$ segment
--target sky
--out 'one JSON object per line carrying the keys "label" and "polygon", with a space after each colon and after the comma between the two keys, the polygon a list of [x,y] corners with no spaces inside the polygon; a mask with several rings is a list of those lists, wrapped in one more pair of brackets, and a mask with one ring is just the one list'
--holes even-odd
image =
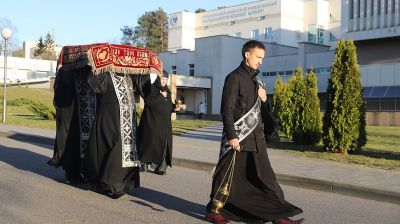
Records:
{"label": "sky", "polygon": [[192,12],[199,8],[209,10],[213,10],[220,6],[231,6],[246,3],[254,0],[144,0],[140,1],[136,0],[111,0],[107,1],[103,0],[0,0],[0,18],[7,18],[16,29],[12,37],[13,42],[17,45],[22,48],[23,41],[37,41],[42,35],[43,37],[49,32],[54,34],[56,44],[61,45],[68,45],[87,44],[99,42],[106,42],[119,43],[122,35],[121,28],[125,26],[137,26],[137,19],[147,11],[152,11],[161,8],[168,14],[185,10]]}

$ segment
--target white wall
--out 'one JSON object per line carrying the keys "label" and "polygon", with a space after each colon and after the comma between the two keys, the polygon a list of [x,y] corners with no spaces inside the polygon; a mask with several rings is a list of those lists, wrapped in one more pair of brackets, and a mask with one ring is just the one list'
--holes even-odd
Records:
{"label": "white wall", "polygon": [[[27,80],[43,78],[47,78],[55,75],[56,67],[56,61],[39,60],[14,57],[7,57],[7,79],[12,82],[19,80],[24,81],[22,80]],[[4,57],[0,55],[0,79],[2,83],[4,79]]]}
{"label": "white wall", "polygon": [[180,12],[178,13],[170,14],[168,18],[169,23],[168,38],[168,51],[174,51],[184,48],[192,50],[194,49],[195,29],[195,14],[190,12]]}
{"label": "white wall", "polygon": [[384,64],[364,65],[360,66],[360,70],[362,75],[362,82],[363,86],[391,86],[400,85],[400,63],[393,63],[391,64]]}

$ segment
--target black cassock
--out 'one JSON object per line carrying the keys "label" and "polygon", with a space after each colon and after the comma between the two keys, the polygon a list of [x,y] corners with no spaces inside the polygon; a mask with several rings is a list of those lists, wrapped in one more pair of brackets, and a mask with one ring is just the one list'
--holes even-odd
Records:
{"label": "black cassock", "polygon": [[87,137],[90,131],[91,123],[94,118],[95,102],[94,94],[87,84],[87,80],[89,67],[65,71],[61,67],[57,72],[54,87],[54,98],[53,102],[56,109],[56,135],[53,158],[48,163],[56,167],[61,166],[73,178],[79,178],[83,172],[82,161],[86,149]]}
{"label": "black cassock", "polygon": [[166,87],[167,97],[164,97],[160,92],[162,89],[159,76],[152,85],[147,85],[144,89],[144,96],[145,105],[139,126],[138,134],[139,144],[139,158],[142,163],[153,163],[159,166],[162,164],[164,159],[167,165],[171,166],[172,150],[172,130],[171,115],[175,108],[175,104],[172,103],[170,90]]}
{"label": "black cassock", "polygon": [[98,75],[89,75],[88,83],[96,94],[96,116],[94,120],[88,142],[87,150],[85,158],[85,177],[103,191],[107,191],[114,195],[118,195],[124,191],[140,185],[139,170],[140,163],[137,155],[136,128],[136,114],[134,92],[136,91],[140,92],[143,84],[150,81],[149,75],[127,75],[111,73],[103,73]]}
{"label": "black cassock", "polygon": [[[280,218],[289,217],[302,213],[301,209],[291,204],[285,200],[283,192],[276,179],[276,176],[271,166],[268,156],[263,128],[268,129],[264,132],[269,135],[273,135],[277,126],[274,121],[267,102],[261,104],[261,110],[262,120],[251,134],[246,137],[240,144],[242,147],[241,152],[236,152],[236,162],[234,167],[233,178],[230,193],[225,205],[221,210],[221,214],[227,219],[240,221],[249,220],[254,220],[273,221]],[[247,113],[257,100],[257,84],[254,80],[259,71],[250,68],[243,63],[226,78],[222,95],[221,112],[224,125],[224,132],[229,140],[237,137],[234,127],[234,122]],[[232,149],[218,162],[213,180],[210,201],[207,206],[208,211],[213,209],[212,201],[226,173],[233,154]]]}

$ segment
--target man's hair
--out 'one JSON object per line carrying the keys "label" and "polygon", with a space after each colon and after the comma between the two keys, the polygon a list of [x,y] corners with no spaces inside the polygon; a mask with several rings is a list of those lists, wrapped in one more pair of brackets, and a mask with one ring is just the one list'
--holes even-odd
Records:
{"label": "man's hair", "polygon": [[266,48],[265,48],[264,44],[259,41],[255,40],[251,40],[247,42],[243,45],[242,50],[242,56],[244,60],[245,58],[245,52],[249,52],[251,49],[258,48],[263,49],[265,51]]}

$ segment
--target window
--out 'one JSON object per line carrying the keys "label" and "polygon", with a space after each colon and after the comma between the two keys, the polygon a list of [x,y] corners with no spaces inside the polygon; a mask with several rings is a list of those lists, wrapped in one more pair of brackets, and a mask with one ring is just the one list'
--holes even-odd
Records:
{"label": "window", "polygon": [[314,23],[313,25],[309,25],[308,28],[308,42],[312,43],[316,43],[317,37],[317,33],[316,26]]}
{"label": "window", "polygon": [[388,0],[385,0],[385,7],[384,5],[385,9],[385,14],[388,14]]}
{"label": "window", "polygon": [[276,76],[277,73],[275,72],[266,72],[266,76]]}
{"label": "window", "polygon": [[258,39],[259,35],[259,31],[257,28],[256,30],[252,30],[251,33],[251,39]]}
{"label": "window", "polygon": [[267,39],[271,39],[272,37],[272,27],[267,27],[269,28],[265,28],[264,33],[264,38]]}
{"label": "window", "polygon": [[233,36],[235,37],[239,37],[240,39],[241,35],[241,32],[235,32]]}
{"label": "window", "polygon": [[357,13],[357,18],[360,18],[360,13],[361,5],[361,1],[359,0],[357,3],[357,10],[358,8]]}
{"label": "window", "polygon": [[329,35],[330,36],[329,40],[332,41],[337,41],[337,39],[335,35],[330,32]]}
{"label": "window", "polygon": [[330,72],[330,67],[326,67],[322,68],[317,68],[313,69],[316,75],[317,74],[321,74],[325,73],[325,74]]}
{"label": "window", "polygon": [[288,76],[292,75],[293,73],[293,71],[284,71],[286,72],[282,73],[283,75]]}
{"label": "window", "polygon": [[370,10],[371,12],[371,16],[374,16],[374,1],[371,1],[370,5],[371,3],[370,9],[372,10]]}
{"label": "window", "polygon": [[322,27],[323,26],[318,26],[318,44],[323,44],[324,42],[324,31]]}
{"label": "window", "polygon": [[379,15],[381,15],[381,0],[378,0],[377,5],[377,10],[378,8],[377,13]]}
{"label": "window", "polygon": [[349,15],[350,19],[354,19],[354,0],[350,0],[349,3]]}
{"label": "window", "polygon": [[302,34],[300,30],[296,30],[298,31],[295,31],[296,38],[297,40],[301,40],[301,36]]}
{"label": "window", "polygon": [[367,0],[364,0],[364,17],[367,17]]}
{"label": "window", "polygon": [[323,26],[319,25],[312,24],[314,25],[308,25],[308,42],[310,43],[323,44],[324,42],[324,31]]}
{"label": "window", "polygon": [[175,66],[171,66],[171,70],[172,74],[177,74],[176,69],[178,68]]}
{"label": "window", "polygon": [[391,3],[392,9],[391,7],[392,11],[393,15],[395,12],[395,0],[392,0],[392,5]]}
{"label": "window", "polygon": [[194,76],[194,64],[189,64],[189,76]]}

